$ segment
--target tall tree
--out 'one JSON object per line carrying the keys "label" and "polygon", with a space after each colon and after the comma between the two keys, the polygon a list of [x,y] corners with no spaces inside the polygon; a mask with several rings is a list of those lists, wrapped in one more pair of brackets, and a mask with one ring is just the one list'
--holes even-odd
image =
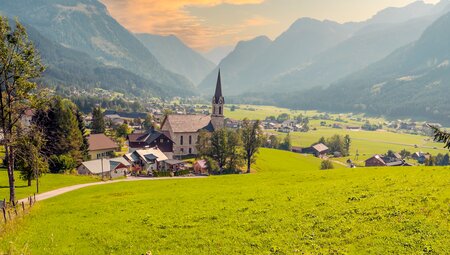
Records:
{"label": "tall tree", "polygon": [[75,161],[80,162],[83,160],[83,155],[82,151],[83,143],[83,135],[80,129],[76,114],[77,108],[70,100],[62,99],[59,97],[53,97],[47,110],[39,110],[34,117],[36,124],[44,128],[45,133],[45,137],[47,141],[46,147],[46,154],[49,158],[52,155],[70,155]]}
{"label": "tall tree", "polygon": [[350,136],[347,134],[346,136],[345,134],[344,141],[344,146],[345,150],[347,153],[348,154],[350,152],[351,140]]}
{"label": "tall tree", "polygon": [[78,125],[78,129],[79,129],[82,136],[82,141],[80,149],[82,155],[83,161],[89,160],[89,143],[87,137],[88,136],[85,123],[81,112],[77,109],[76,112],[76,117]]}
{"label": "tall tree", "polygon": [[14,163],[16,154],[14,146],[17,140],[17,129],[20,125],[20,121],[26,110],[32,108],[36,100],[36,96],[33,92],[37,86],[33,79],[39,77],[44,70],[39,57],[35,50],[34,46],[28,38],[25,28],[16,20],[15,30],[10,27],[7,19],[0,16],[0,124],[5,146],[5,158],[7,163],[7,167],[10,195],[10,201],[15,201],[15,190]]}
{"label": "tall tree", "polygon": [[97,134],[104,133],[106,128],[105,127],[105,123],[103,113],[100,107],[95,107],[93,108],[92,117],[92,132],[93,134]]}
{"label": "tall tree", "polygon": [[211,134],[208,132],[204,130],[201,130],[199,133],[198,138],[196,143],[196,147],[198,154],[199,157],[207,157],[210,155],[211,147]]}
{"label": "tall tree", "polygon": [[153,127],[153,119],[152,115],[148,114],[147,114],[145,119],[143,123],[142,124],[143,128],[146,130],[148,130]]}
{"label": "tall tree", "polygon": [[211,149],[210,154],[209,156],[215,160],[218,164],[221,172],[224,167],[226,163],[229,154],[228,151],[228,141],[227,132],[225,129],[221,129],[212,133],[211,138]]}
{"label": "tall tree", "polygon": [[44,173],[48,172],[49,167],[45,154],[44,156],[43,148],[45,145],[45,140],[44,133],[37,125],[33,125],[25,130],[21,130],[20,134],[21,134],[17,142],[16,149],[17,147],[16,169],[20,170],[22,179],[27,181],[29,187],[31,185],[31,181],[36,179],[37,187],[36,193],[39,193],[39,187],[38,178]]}
{"label": "tall tree", "polygon": [[241,132],[245,158],[247,165],[247,173],[250,173],[251,169],[251,164],[255,161],[255,156],[258,152],[260,147],[262,144],[262,137],[263,135],[260,126],[259,120],[253,122],[247,119],[243,119],[242,128]]}
{"label": "tall tree", "polygon": [[227,130],[227,149],[228,159],[226,165],[227,169],[232,170],[236,170],[238,166],[242,163],[242,142],[239,131],[231,130]]}
{"label": "tall tree", "polygon": [[288,133],[285,137],[283,141],[284,142],[280,144],[280,149],[282,150],[291,151],[292,149],[292,145],[290,133]]}

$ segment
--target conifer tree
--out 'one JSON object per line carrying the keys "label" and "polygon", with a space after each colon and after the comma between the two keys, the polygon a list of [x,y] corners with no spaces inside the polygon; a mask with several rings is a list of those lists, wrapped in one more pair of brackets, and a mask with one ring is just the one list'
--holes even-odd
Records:
{"label": "conifer tree", "polygon": [[95,107],[93,108],[92,117],[93,117],[92,122],[92,132],[93,134],[97,134],[104,133],[105,131],[105,123],[103,113],[100,107]]}
{"label": "conifer tree", "polygon": [[89,160],[89,145],[87,137],[88,136],[87,133],[85,123],[83,119],[82,113],[77,109],[76,114],[77,121],[78,123],[78,127],[81,133],[82,137],[82,143],[80,149],[82,156],[83,161]]}

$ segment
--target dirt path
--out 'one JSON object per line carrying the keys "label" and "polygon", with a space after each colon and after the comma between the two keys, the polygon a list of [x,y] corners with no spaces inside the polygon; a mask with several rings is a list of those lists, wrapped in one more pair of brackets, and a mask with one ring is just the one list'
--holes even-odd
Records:
{"label": "dirt path", "polygon": [[[192,177],[171,177],[151,178],[129,177],[125,179],[115,180],[111,181],[97,182],[91,183],[81,184],[65,187],[50,191],[39,194],[36,195],[36,200],[39,201],[45,200],[65,193],[83,188],[93,186],[110,184],[122,182],[146,181],[148,181],[169,180],[178,179],[189,179],[206,178],[206,176],[196,176]],[[27,202],[27,198],[26,198],[19,200],[20,204],[22,201]]]}

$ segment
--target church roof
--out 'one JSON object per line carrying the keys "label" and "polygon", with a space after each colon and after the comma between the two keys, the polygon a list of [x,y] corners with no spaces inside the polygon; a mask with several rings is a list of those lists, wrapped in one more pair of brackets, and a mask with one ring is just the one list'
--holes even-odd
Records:
{"label": "church roof", "polygon": [[220,98],[223,98],[222,92],[221,79],[220,69],[219,69],[217,81],[216,86],[214,98],[214,102],[217,103],[219,103]]}
{"label": "church roof", "polygon": [[168,115],[164,121],[162,125],[163,126],[168,123],[172,129],[173,132],[178,133],[194,133],[200,130],[205,129],[212,132],[211,117],[207,115]]}

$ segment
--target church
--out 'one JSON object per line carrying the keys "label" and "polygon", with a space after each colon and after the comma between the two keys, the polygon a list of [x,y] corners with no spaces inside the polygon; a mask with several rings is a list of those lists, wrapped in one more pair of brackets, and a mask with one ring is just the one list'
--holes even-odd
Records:
{"label": "church", "polygon": [[211,132],[220,129],[224,127],[224,106],[225,102],[222,93],[220,70],[219,71],[215,91],[215,93],[212,99],[212,110],[211,115],[168,115],[163,121],[161,125],[161,132],[166,133],[174,143],[173,146],[173,157],[180,157],[197,154],[196,144],[200,131],[205,130]]}

